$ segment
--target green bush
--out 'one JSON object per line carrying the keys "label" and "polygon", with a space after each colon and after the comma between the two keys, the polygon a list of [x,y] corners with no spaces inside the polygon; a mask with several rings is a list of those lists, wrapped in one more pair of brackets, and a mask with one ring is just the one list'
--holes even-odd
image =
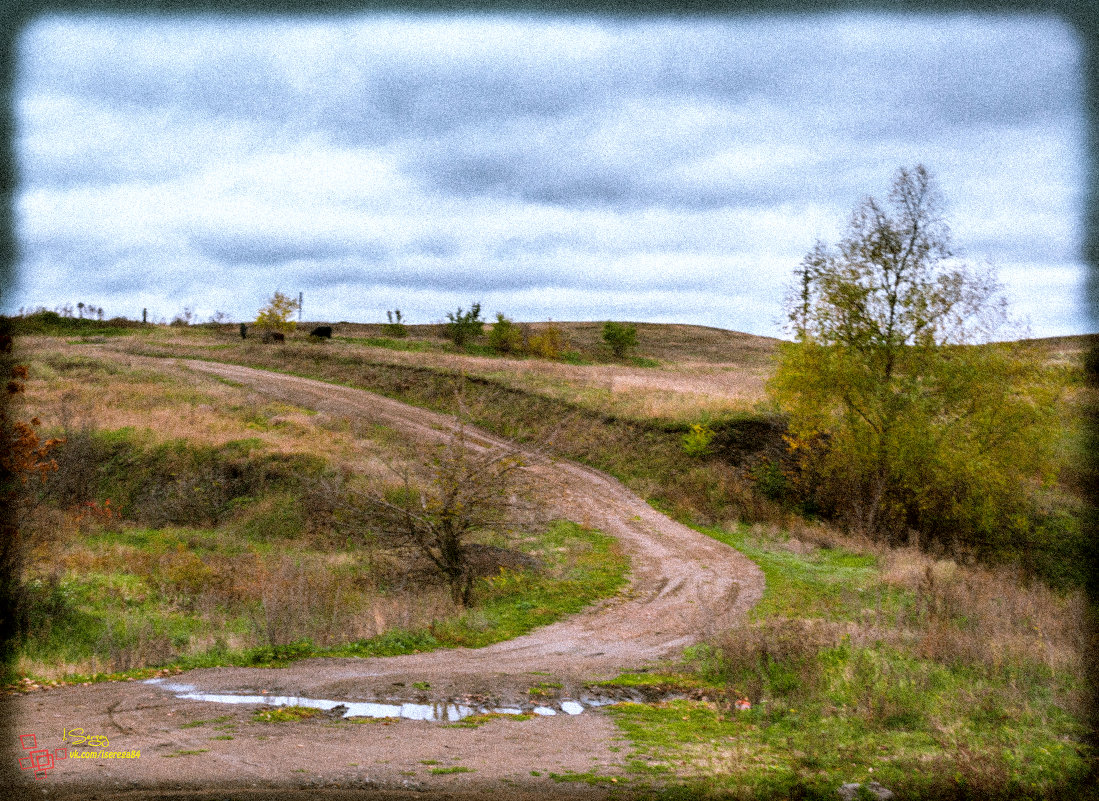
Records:
{"label": "green bush", "polygon": [[790,491],[790,483],[788,478],[782,470],[780,463],[776,460],[768,460],[759,463],[751,470],[750,474],[755,483],[756,487],[763,496],[774,501],[782,501],[786,499]]}
{"label": "green bush", "polygon": [[560,360],[566,351],[568,344],[563,332],[558,326],[549,323],[541,332],[530,337],[527,344],[527,350],[532,355],[551,360]]}
{"label": "green bush", "polygon": [[480,303],[474,303],[469,311],[465,312],[460,308],[455,313],[447,312],[448,322],[445,327],[446,336],[457,346],[461,347],[482,335],[484,322],[480,317]]}
{"label": "green bush", "polygon": [[388,321],[383,327],[383,333],[387,336],[397,338],[403,338],[407,337],[408,333],[407,327],[402,323],[402,312],[397,308],[395,311],[386,311]]}
{"label": "green bush", "polygon": [[497,354],[519,354],[523,348],[523,338],[521,328],[502,314],[498,313],[497,318],[489,335],[489,346]]}
{"label": "green bush", "polygon": [[603,324],[602,338],[610,347],[615,357],[624,358],[629,350],[637,345],[637,331],[636,326],[608,321]]}
{"label": "green bush", "polygon": [[1093,564],[1094,549],[1081,516],[1068,510],[1059,510],[1039,517],[1024,539],[1019,556],[1021,564],[1031,573],[1038,576],[1052,587],[1060,589],[1083,587],[1087,581],[1089,566]]}
{"label": "green bush", "polygon": [[683,448],[687,455],[694,457],[700,457],[705,455],[709,452],[711,444],[715,436],[715,432],[705,424],[693,424],[687,434],[683,435]]}

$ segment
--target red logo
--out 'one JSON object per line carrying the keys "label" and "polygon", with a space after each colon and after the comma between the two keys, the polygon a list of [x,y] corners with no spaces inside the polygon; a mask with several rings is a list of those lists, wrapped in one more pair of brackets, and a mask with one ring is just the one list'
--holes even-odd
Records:
{"label": "red logo", "polygon": [[44,779],[50,770],[56,768],[56,762],[68,758],[68,748],[57,748],[53,752],[45,748],[38,748],[36,742],[36,734],[24,734],[19,737],[21,748],[27,753],[19,759],[20,769],[25,770],[31,770],[36,780]]}

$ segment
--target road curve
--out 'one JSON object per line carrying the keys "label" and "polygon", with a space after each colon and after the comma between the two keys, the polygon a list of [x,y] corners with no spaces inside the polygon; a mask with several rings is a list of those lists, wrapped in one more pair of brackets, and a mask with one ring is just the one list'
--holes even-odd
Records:
{"label": "road curve", "polygon": [[[0,720],[11,718],[19,734],[34,733],[39,748],[61,747],[63,727],[110,738],[111,748],[141,755],[136,759],[66,759],[51,771],[47,781],[53,798],[173,798],[206,801],[228,797],[288,801],[359,798],[366,789],[378,799],[423,797],[474,799],[492,795],[534,801],[559,800],[563,791],[552,773],[621,772],[626,754],[613,744],[620,735],[607,715],[560,714],[516,724],[489,725],[474,732],[421,721],[404,721],[400,727],[338,725],[329,718],[311,719],[292,725],[255,723],[250,707],[180,696],[168,685],[132,681],[69,686],[0,701]],[[763,573],[743,555],[656,512],[617,481],[598,471],[566,460],[551,460],[527,449],[526,468],[553,515],[595,527],[616,537],[632,560],[629,590],[571,617],[518,638],[479,649],[443,649],[429,653],[370,659],[325,658],[302,660],[282,669],[214,668],[189,671],[171,679],[200,693],[254,693],[345,701],[436,701],[462,699],[491,704],[531,703],[530,687],[544,680],[560,686],[561,697],[580,698],[586,683],[673,656],[711,632],[735,625],[763,593]],[[412,407],[368,392],[282,374],[217,363],[185,361],[180,366],[244,384],[258,392],[336,416],[381,423],[414,438],[446,442],[457,424],[454,418]],[[10,754],[0,762],[0,797],[15,797],[39,786]],[[470,447],[516,449],[512,443],[466,426]],[[423,766],[458,759],[468,776],[429,772]],[[571,798],[606,798],[603,788],[574,785]]]}
{"label": "road curve", "polygon": [[[657,512],[618,481],[597,470],[563,459],[552,460],[519,446],[536,488],[542,488],[551,515],[588,525],[616,537],[632,562],[629,591],[577,615],[514,639],[479,649],[453,649],[396,657],[365,659],[309,659],[284,669],[218,669],[191,671],[185,680],[204,691],[241,691],[261,687],[324,698],[365,698],[390,685],[389,677],[430,674],[453,690],[471,690],[509,683],[503,679],[537,671],[588,679],[609,675],[671,656],[710,633],[734,625],[761,596],[765,583],[760,569],[740,553]],[[198,361],[181,361],[184,367],[243,384],[265,395],[336,416],[384,424],[412,438],[440,442],[448,440],[458,423],[454,417],[417,408],[373,393],[309,379],[240,366]],[[515,449],[516,444],[467,425],[466,438],[473,447]]]}

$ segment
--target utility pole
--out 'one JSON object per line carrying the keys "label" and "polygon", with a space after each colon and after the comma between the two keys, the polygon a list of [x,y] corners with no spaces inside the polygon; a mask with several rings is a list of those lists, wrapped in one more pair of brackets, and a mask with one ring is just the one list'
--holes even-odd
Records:
{"label": "utility pole", "polygon": [[299,308],[299,318],[298,322],[300,323],[302,319],[303,296],[303,292],[300,291],[299,294],[298,304]]}

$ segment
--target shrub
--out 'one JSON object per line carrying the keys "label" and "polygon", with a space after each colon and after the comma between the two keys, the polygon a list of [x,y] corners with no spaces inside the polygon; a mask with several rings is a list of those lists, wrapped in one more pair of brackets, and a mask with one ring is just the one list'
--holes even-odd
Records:
{"label": "shrub", "polygon": [[527,351],[533,355],[548,359],[557,360],[561,359],[568,345],[566,338],[558,326],[549,323],[539,334],[530,336],[527,345]]}
{"label": "shrub", "polygon": [[756,487],[763,496],[773,501],[784,501],[790,493],[790,482],[778,460],[771,459],[761,461],[751,469],[750,476],[755,482]]}
{"label": "shrub", "polygon": [[519,354],[523,348],[523,339],[522,332],[518,326],[501,313],[497,313],[497,318],[489,335],[489,345],[494,352],[501,354]]}
{"label": "shrub", "polygon": [[469,540],[476,531],[488,528],[500,519],[516,488],[516,472],[523,464],[516,451],[505,449],[474,452],[469,449],[464,426],[459,426],[452,434],[448,444],[440,447],[434,462],[431,485],[423,490],[415,485],[408,469],[401,473],[402,484],[387,491],[370,493],[362,499],[362,512],[377,521],[379,536],[383,541],[427,559],[434,571],[448,583],[454,603],[469,607],[475,576],[470,556],[475,552]]}
{"label": "shrub", "polygon": [[299,308],[297,300],[276,290],[265,306],[260,310],[255,322],[255,327],[260,330],[274,334],[276,333],[284,335],[293,332],[296,327],[296,322],[291,319],[291,314]]}
{"label": "shrub", "polygon": [[708,453],[715,434],[713,430],[704,424],[693,424],[688,432],[683,438],[683,449],[689,456],[696,457],[700,457]]}
{"label": "shrub", "polygon": [[629,349],[637,346],[637,326],[608,321],[603,324],[602,338],[610,347],[615,357],[624,359]]}
{"label": "shrub", "polygon": [[449,322],[445,326],[446,335],[455,345],[462,347],[468,342],[482,335],[484,322],[480,317],[480,303],[474,303],[469,311],[465,312],[460,308],[454,313],[448,312],[446,316]]}
{"label": "shrub", "polygon": [[189,307],[185,307],[183,311],[175,316],[169,326],[178,327],[189,327],[195,319],[194,311]]}
{"label": "shrub", "polygon": [[383,325],[383,333],[387,336],[398,338],[403,338],[407,337],[408,333],[407,327],[402,323],[402,312],[397,308],[396,310],[386,312],[388,322]]}

